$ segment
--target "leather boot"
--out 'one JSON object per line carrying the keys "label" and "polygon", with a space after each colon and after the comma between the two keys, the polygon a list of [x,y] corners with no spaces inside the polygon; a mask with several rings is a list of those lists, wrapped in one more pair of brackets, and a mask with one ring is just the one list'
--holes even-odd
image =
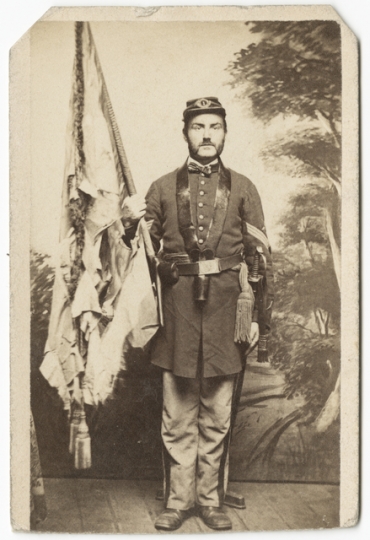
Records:
{"label": "leather boot", "polygon": [[167,508],[158,516],[155,522],[155,528],[159,530],[173,531],[179,528],[182,524],[184,520],[186,515],[186,511],[174,509]]}
{"label": "leather boot", "polygon": [[229,518],[221,508],[209,506],[199,506],[199,514],[205,524],[209,527],[215,530],[228,530],[232,528],[231,522]]}

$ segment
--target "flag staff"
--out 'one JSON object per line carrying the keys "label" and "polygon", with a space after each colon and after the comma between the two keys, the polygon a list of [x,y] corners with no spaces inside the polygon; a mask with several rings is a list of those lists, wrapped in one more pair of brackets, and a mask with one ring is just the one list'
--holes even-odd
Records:
{"label": "flag staff", "polygon": [[[123,144],[108,91],[99,58],[96,52],[96,57],[97,63],[102,79],[104,96],[106,100],[109,115],[115,140],[120,163],[125,182],[129,196],[135,195],[137,192],[136,188]],[[154,263],[155,255],[146,221],[143,219],[141,222],[141,227],[147,255],[150,261]],[[86,23],[91,40],[94,41],[91,30],[90,23],[86,21]],[[80,23],[76,22],[77,26]]]}
{"label": "flag staff", "polygon": [[[104,78],[103,79],[103,88],[108,107],[109,114],[116,143],[120,162],[126,185],[129,196],[135,195],[137,192],[128,162],[125,150],[124,149],[116,120]],[[153,262],[155,258],[155,254],[150,237],[149,231],[145,219],[141,219],[141,227],[147,255],[150,261]]]}

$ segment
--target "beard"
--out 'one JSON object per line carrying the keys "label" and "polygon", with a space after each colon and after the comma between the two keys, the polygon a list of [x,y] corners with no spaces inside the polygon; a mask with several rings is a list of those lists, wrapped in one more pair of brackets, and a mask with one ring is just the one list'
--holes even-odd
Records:
{"label": "beard", "polygon": [[[209,143],[193,144],[188,138],[188,147],[190,156],[199,161],[212,161],[220,156],[223,150],[224,146],[224,139],[220,144],[216,145],[210,142]],[[210,154],[205,154],[199,153],[204,146],[213,147],[215,151]]]}

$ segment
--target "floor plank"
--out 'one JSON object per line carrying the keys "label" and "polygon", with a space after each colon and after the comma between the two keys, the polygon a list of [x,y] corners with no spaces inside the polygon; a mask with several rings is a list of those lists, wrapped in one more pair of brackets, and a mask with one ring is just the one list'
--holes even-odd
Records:
{"label": "floor plank", "polygon": [[[44,479],[48,518],[35,529],[41,532],[54,532],[77,533],[84,532],[153,534],[157,532],[154,526],[155,519],[163,509],[163,502],[154,499],[161,482],[137,480],[53,479]],[[275,483],[241,483],[230,483],[231,490],[244,496],[246,503],[246,510],[238,510],[228,507],[224,507],[232,522],[233,531],[248,531],[329,528],[339,526],[339,487],[326,485]],[[193,511],[177,533],[213,533]]]}
{"label": "floor plank", "polygon": [[[339,486],[332,490],[328,490],[327,486],[315,485],[292,484],[291,488],[295,494],[302,498],[309,507],[315,512],[319,519],[320,527],[325,528],[332,528],[339,527],[340,523],[339,512]],[[333,505],[333,498],[335,502]]]}
{"label": "floor plank", "polygon": [[[153,526],[157,516],[161,513],[164,508],[164,503],[155,499],[158,489],[162,487],[160,483],[142,480],[141,479],[138,483],[142,491],[142,495],[153,523]],[[188,517],[180,528],[171,534],[193,534],[202,532],[202,525],[199,518],[192,512],[190,512]],[[211,531],[207,527],[207,532]]]}
{"label": "floor plank", "polygon": [[194,518],[196,525],[198,529],[197,530],[198,534],[200,532],[207,533],[216,532],[208,527],[199,516],[195,509],[194,511]]}
{"label": "floor plank", "polygon": [[287,520],[277,512],[273,505],[265,498],[264,493],[265,484],[253,483],[237,483],[235,489],[230,484],[230,488],[244,496],[246,505],[246,509],[238,512],[238,516],[243,522],[246,528],[252,531],[287,530],[290,528]]}
{"label": "floor plank", "polygon": [[104,533],[110,533],[119,532],[115,521],[115,517],[112,513],[107,494],[104,488],[104,484],[107,480],[85,479],[81,479],[76,482],[76,488],[77,500],[80,508],[83,528],[83,532]]}
{"label": "floor plank", "polygon": [[291,529],[314,529],[323,528],[322,517],[315,512],[299,494],[294,484],[282,484],[264,484],[262,490],[263,495],[270,505],[272,505],[276,511],[280,516],[284,516],[284,519]]}
{"label": "floor plank", "polygon": [[50,479],[46,478],[44,481],[45,496],[47,508],[47,519],[37,525],[36,530],[41,532],[53,532],[76,533],[83,532],[83,528],[80,510],[76,498],[76,489],[75,480],[63,479]]}
{"label": "floor plank", "polygon": [[329,485],[327,484],[322,486],[325,489],[323,490],[329,494],[327,495],[329,495],[336,500],[339,500],[339,494],[340,490],[339,486],[335,485]]}
{"label": "floor plank", "polygon": [[243,532],[250,530],[247,526],[246,524],[246,520],[243,520],[242,517],[244,515],[245,509],[243,510],[235,509],[230,507],[224,506],[224,510],[229,517],[231,521],[232,525],[232,530],[235,532],[240,532],[245,531]]}
{"label": "floor plank", "polygon": [[144,499],[143,501],[142,493],[135,480],[105,480],[105,488],[109,496],[112,508],[117,524],[118,532],[123,533],[135,533],[140,534],[156,532],[149,514]]}

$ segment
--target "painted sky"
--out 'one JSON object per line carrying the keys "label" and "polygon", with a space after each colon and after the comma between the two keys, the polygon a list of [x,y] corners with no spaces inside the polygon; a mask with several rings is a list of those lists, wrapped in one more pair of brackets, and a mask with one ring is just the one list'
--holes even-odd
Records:
{"label": "painted sky", "polygon": [[[182,164],[187,157],[187,147],[182,137],[182,113],[187,100],[203,96],[217,96],[227,110],[228,132],[223,158],[226,165],[250,178],[258,188],[264,208],[268,233],[273,247],[277,245],[278,237],[277,221],[284,210],[288,196],[298,181],[267,169],[259,155],[268,138],[283,126],[280,122],[267,127],[250,116],[247,104],[236,99],[236,92],[227,85],[231,75],[225,70],[236,53],[253,40],[246,26],[239,22],[208,22],[135,22],[92,22],[91,26],[109,92],[134,179],[139,192],[144,195],[152,181]],[[35,249],[54,256],[59,237],[59,225],[65,149],[65,134],[68,114],[74,51],[74,24],[69,22],[39,22],[32,27],[31,42],[32,211],[31,245]]]}

